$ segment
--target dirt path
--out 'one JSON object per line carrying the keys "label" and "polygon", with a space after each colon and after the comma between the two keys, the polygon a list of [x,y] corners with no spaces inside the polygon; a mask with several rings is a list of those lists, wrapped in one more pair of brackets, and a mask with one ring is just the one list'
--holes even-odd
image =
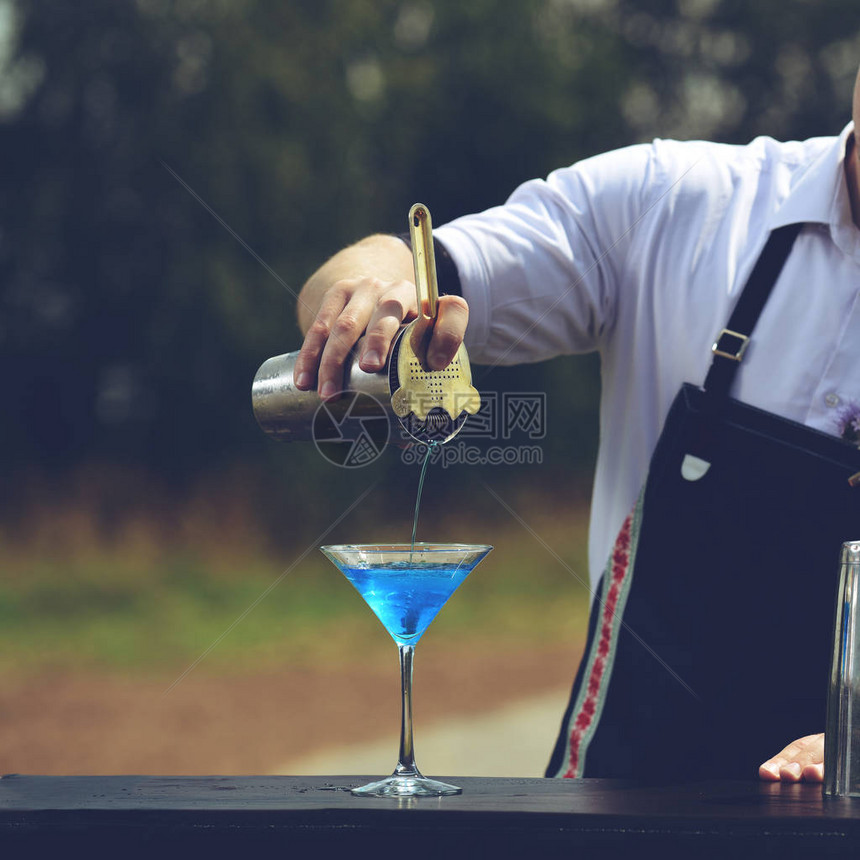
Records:
{"label": "dirt path", "polygon": [[[0,686],[0,773],[83,774],[131,773],[148,774],[267,774],[289,761],[319,750],[397,735],[399,715],[396,663],[392,654],[392,665],[308,670],[288,667],[262,674],[214,678],[196,671],[166,694],[175,676],[142,679],[115,675],[51,673],[29,678],[3,677]],[[480,714],[563,687],[571,682],[580,649],[555,647],[529,651],[445,654],[430,648],[416,667],[414,714],[417,725],[427,727],[443,719]]]}

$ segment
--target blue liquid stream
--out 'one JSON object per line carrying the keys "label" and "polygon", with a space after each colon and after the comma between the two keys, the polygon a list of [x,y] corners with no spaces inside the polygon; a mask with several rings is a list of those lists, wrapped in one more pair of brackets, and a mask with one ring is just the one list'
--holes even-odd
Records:
{"label": "blue liquid stream", "polygon": [[413,526],[411,540],[412,551],[414,552],[421,499],[427,470],[432,453],[438,443],[436,441],[432,441],[427,444],[424,460],[421,469],[416,498],[416,502],[414,511]]}
{"label": "blue liquid stream", "polygon": [[415,645],[443,606],[464,580],[472,568],[468,566],[425,564],[399,562],[376,568],[359,568],[341,567],[342,571],[382,623],[398,645]]}

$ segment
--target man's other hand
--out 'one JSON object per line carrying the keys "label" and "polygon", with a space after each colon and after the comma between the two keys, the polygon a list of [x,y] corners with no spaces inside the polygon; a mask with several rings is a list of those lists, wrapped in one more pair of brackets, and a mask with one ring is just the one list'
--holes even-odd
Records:
{"label": "man's other hand", "polygon": [[821,783],[824,777],[824,733],[802,737],[787,746],[777,754],[763,763],[759,769],[759,778],[768,781],[797,782],[802,780]]}

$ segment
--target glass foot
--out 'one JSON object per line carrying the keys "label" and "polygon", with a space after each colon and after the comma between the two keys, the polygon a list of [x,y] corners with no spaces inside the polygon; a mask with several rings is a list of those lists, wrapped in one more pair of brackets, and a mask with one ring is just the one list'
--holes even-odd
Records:
{"label": "glass foot", "polygon": [[413,776],[393,775],[384,779],[353,789],[351,793],[356,796],[383,797],[430,797],[461,794],[463,790],[456,786],[421,776]]}

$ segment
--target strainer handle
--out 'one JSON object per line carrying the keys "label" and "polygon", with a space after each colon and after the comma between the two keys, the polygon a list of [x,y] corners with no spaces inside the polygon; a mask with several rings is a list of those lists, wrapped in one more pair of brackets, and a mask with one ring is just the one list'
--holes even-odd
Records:
{"label": "strainer handle", "polygon": [[418,315],[434,322],[437,314],[438,291],[430,212],[424,204],[415,203],[409,211],[409,224],[412,247],[418,311]]}

